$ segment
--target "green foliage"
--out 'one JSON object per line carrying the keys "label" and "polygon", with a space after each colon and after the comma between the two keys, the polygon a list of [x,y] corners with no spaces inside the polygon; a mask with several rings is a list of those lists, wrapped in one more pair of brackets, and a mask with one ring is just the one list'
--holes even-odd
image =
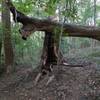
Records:
{"label": "green foliage", "polygon": [[33,66],[35,64],[39,62],[40,61],[36,62],[38,61],[36,60],[40,58],[41,51],[43,44],[43,39],[42,38],[44,34],[40,32],[36,32],[31,35],[27,40],[28,41],[23,40],[21,37],[21,36],[18,31],[20,26],[18,25],[17,25],[13,27],[12,30],[12,40],[13,46],[15,53],[15,62],[21,63],[21,64],[30,62]]}
{"label": "green foliage", "polygon": [[77,9],[78,11],[76,4],[77,4],[76,0],[66,0],[64,4],[65,4],[65,10],[62,11],[62,14],[68,18],[73,20],[76,19],[77,15]]}
{"label": "green foliage", "polygon": [[15,5],[18,10],[23,12],[26,13],[26,14],[31,12],[33,8],[33,2],[30,0],[31,1],[27,0],[15,0],[17,1],[13,0],[14,5]]}
{"label": "green foliage", "polygon": [[61,29],[59,27],[55,27],[54,32],[54,36],[56,44],[57,43],[59,43],[59,41],[61,34]]}
{"label": "green foliage", "polygon": [[57,8],[57,3],[58,5],[59,0],[50,0],[46,3],[46,7],[45,11],[51,15],[54,15]]}
{"label": "green foliage", "polygon": [[95,51],[97,52],[94,52],[88,56],[95,57],[100,57],[100,51]]}
{"label": "green foliage", "polygon": [[61,39],[61,43],[60,48],[62,50],[63,54],[67,54],[71,48],[72,46],[72,44],[68,42],[68,38],[64,37]]}

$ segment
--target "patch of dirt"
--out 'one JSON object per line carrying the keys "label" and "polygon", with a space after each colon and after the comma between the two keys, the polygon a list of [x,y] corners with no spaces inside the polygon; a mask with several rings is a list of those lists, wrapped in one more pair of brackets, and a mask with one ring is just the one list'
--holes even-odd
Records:
{"label": "patch of dirt", "polygon": [[46,86],[47,80],[49,78],[45,78],[41,80],[40,80],[36,86],[34,85],[34,81],[38,72],[33,70],[31,67],[27,67],[23,66],[19,67],[16,72],[10,75],[6,75],[1,77],[0,80],[0,100],[100,100],[100,70],[97,69],[96,64],[90,63],[89,64],[85,64],[85,66],[83,67],[74,67],[76,68],[69,66],[71,67],[61,66],[54,66],[54,69],[52,74],[54,75],[54,79]]}

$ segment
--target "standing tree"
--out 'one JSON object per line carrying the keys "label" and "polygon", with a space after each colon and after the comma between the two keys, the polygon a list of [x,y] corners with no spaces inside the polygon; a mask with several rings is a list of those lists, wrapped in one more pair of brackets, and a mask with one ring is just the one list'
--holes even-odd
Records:
{"label": "standing tree", "polygon": [[2,45],[2,41],[0,37],[0,67],[1,65],[1,53]]}
{"label": "standing tree", "polygon": [[12,45],[11,40],[11,27],[10,16],[10,12],[8,6],[7,8],[6,0],[2,0],[2,21],[3,35],[4,39],[3,37],[4,43],[4,47],[5,61],[5,68],[4,68],[7,73],[11,73],[13,71],[13,67],[14,57]]}

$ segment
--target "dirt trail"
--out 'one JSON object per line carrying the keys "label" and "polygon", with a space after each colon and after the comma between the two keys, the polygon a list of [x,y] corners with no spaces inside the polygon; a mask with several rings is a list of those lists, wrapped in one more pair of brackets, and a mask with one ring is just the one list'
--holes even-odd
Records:
{"label": "dirt trail", "polygon": [[87,66],[85,66],[82,68],[77,67],[73,68],[74,67],[59,66],[55,66],[54,69],[53,73],[55,77],[50,84],[49,83],[47,87],[46,84],[47,80],[46,78],[42,80],[35,86],[34,85],[34,80],[37,74],[37,72],[32,72],[32,68],[24,68],[24,66],[20,68],[21,69],[17,71],[11,75],[7,76],[4,76],[0,78],[0,100],[100,100],[100,70],[97,70],[96,65],[97,64],[91,64]]}

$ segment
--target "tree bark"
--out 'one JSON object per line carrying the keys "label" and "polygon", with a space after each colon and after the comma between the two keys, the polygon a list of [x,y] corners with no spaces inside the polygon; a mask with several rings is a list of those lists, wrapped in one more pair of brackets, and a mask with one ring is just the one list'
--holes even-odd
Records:
{"label": "tree bark", "polygon": [[2,21],[3,35],[4,39],[3,37],[4,42],[4,46],[5,60],[5,70],[7,73],[11,73],[13,71],[13,67],[14,57],[12,45],[11,40],[11,33],[10,35],[11,31],[11,27],[10,16],[10,12],[8,6],[7,8],[6,0],[2,0]]}

